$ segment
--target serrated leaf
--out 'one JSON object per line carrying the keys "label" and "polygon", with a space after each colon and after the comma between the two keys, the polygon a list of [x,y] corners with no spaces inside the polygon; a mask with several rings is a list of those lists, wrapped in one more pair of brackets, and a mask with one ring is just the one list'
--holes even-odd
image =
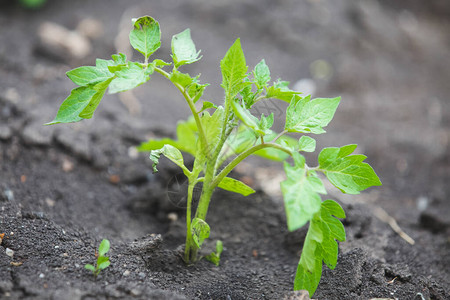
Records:
{"label": "serrated leaf", "polygon": [[281,183],[281,188],[284,200],[288,226],[289,231],[296,230],[304,225],[320,210],[321,200],[319,193],[323,193],[324,189],[317,182],[318,178],[315,174],[306,172],[305,165],[305,159],[297,151],[292,154],[298,157],[294,158],[295,163],[293,167],[288,163],[284,161],[284,167],[287,179]]}
{"label": "serrated leaf", "polygon": [[273,113],[266,117],[262,114],[260,121],[257,117],[253,116],[249,110],[241,106],[238,101],[232,101],[231,105],[236,116],[247,126],[256,132],[260,135],[265,135],[271,133],[270,129],[273,124],[274,119],[273,118]]}
{"label": "serrated leaf", "polygon": [[222,180],[218,185],[218,187],[228,191],[238,193],[244,196],[247,196],[253,193],[255,193],[255,190],[250,187],[242,182],[238,180],[228,177],[226,177],[222,179]]}
{"label": "serrated leaf", "polygon": [[[211,116],[206,110],[203,114],[200,119],[202,124],[207,141],[210,149],[205,149],[202,147],[201,149],[205,155],[210,154],[214,152],[220,138],[222,130],[224,114],[224,110],[222,106],[219,106]],[[196,153],[196,158],[198,155]]]}
{"label": "serrated leaf", "polygon": [[80,86],[86,86],[91,85],[108,80],[109,79],[114,76],[107,68],[100,68],[96,66],[82,66],[69,71],[66,74],[74,83]]}
{"label": "serrated leaf", "polygon": [[200,84],[198,78],[199,76],[196,77],[192,77],[188,74],[177,71],[179,70],[174,70],[170,75],[170,80],[175,84],[177,84],[184,88],[188,93],[191,98],[192,98],[194,103],[201,97],[204,91],[204,89],[210,84]]}
{"label": "serrated leaf", "polygon": [[93,88],[96,92],[92,97],[88,104],[79,115],[80,117],[84,119],[88,119],[92,118],[94,113],[101,101],[109,85],[113,79],[113,77],[112,77],[107,80],[103,82],[96,84]]}
{"label": "serrated leaf", "polygon": [[152,61],[152,64],[156,67],[162,67],[167,66],[173,64],[169,62],[165,62],[164,60],[158,59],[156,59]]}
{"label": "serrated leaf", "polygon": [[156,150],[152,150],[150,153],[150,158],[153,162],[152,168],[153,167],[153,172],[158,172],[157,168],[156,167],[159,162],[160,155],[162,154],[181,168],[186,176],[188,177],[190,173],[190,171],[184,166],[184,162],[183,157],[179,149],[178,149],[171,145],[167,144],[160,149]]}
{"label": "serrated leaf", "polygon": [[310,297],[312,297],[320,281],[322,270],[322,260],[326,263],[331,270],[336,267],[338,252],[338,246],[336,240],[341,241],[345,241],[346,237],[344,227],[340,221],[333,216],[340,218],[345,218],[345,213],[341,207],[337,202],[330,200],[325,200],[320,207],[320,211],[316,213],[312,219],[306,236],[294,283],[294,290],[308,290]]}
{"label": "serrated leaf", "polygon": [[337,147],[325,148],[321,151],[318,158],[319,162],[319,170],[323,172],[331,183],[338,188],[344,193],[353,194],[359,194],[359,192],[369,187],[381,185],[381,182],[372,167],[368,164],[363,162],[367,157],[364,155],[349,155],[356,149],[357,145],[347,145],[340,148]]}
{"label": "serrated leaf", "polygon": [[240,39],[237,39],[227,52],[224,58],[222,59],[220,64],[222,76],[222,83],[221,85],[225,91],[228,99],[233,99],[242,89],[251,84],[251,82],[244,82],[244,80],[247,76],[247,67],[245,57],[243,51],[241,47]]}
{"label": "serrated leaf", "polygon": [[79,87],[72,90],[71,93],[64,101],[61,105],[54,120],[44,125],[51,125],[60,123],[64,123],[77,122],[83,119],[79,116],[82,111],[88,106],[92,98],[97,92],[96,90],[89,86],[82,86],[84,87]]}
{"label": "serrated leaf", "polygon": [[[257,90],[257,92],[253,92],[252,89],[252,85],[250,84],[246,86],[245,86],[239,93],[242,98],[243,102],[246,105],[243,107],[250,109],[253,105],[255,102],[256,97],[260,94]],[[247,76],[244,80],[244,82],[248,82],[251,83],[250,79]]]}
{"label": "serrated leaf", "polygon": [[103,239],[99,246],[99,252],[98,250],[99,256],[103,256],[108,252],[110,248],[110,244],[109,240],[105,239]]}
{"label": "serrated leaf", "polygon": [[269,68],[266,64],[264,59],[263,58],[255,67],[253,73],[258,89],[260,89],[266,87],[271,78],[270,76],[270,72]]}
{"label": "serrated leaf", "polygon": [[278,79],[273,85],[267,88],[266,93],[266,98],[273,98],[277,99],[282,100],[289,103],[295,94],[296,95],[301,94],[301,92],[294,91],[289,89],[288,84],[289,86],[289,82]]}
{"label": "serrated leaf", "polygon": [[299,151],[310,152],[314,152],[316,147],[316,140],[308,136],[302,136],[299,140]]}
{"label": "serrated leaf", "polygon": [[285,129],[290,132],[309,133],[319,134],[324,133],[323,127],[327,126],[332,119],[340,101],[340,97],[334,98],[318,98],[311,100],[309,96],[302,98],[298,96],[294,96],[286,112],[286,122]]}
{"label": "serrated leaf", "polygon": [[116,65],[125,64],[127,63],[127,59],[125,54],[121,53],[117,54],[114,54],[111,56],[113,60]]}
{"label": "serrated leaf", "polygon": [[86,264],[84,267],[86,268],[84,269],[87,269],[93,272],[95,272],[95,267],[94,266],[90,264]]}
{"label": "serrated leaf", "polygon": [[192,221],[191,225],[191,229],[192,237],[194,241],[198,248],[201,248],[201,246],[204,241],[204,240],[208,238],[210,234],[210,228],[208,224],[203,220],[198,218],[194,218]]}
{"label": "serrated leaf", "polygon": [[217,108],[217,107],[214,103],[207,101],[203,101],[202,103],[202,107],[200,111],[198,112],[202,112],[208,109],[213,108]]}
{"label": "serrated leaf", "polygon": [[129,36],[131,46],[145,56],[147,58],[158,49],[160,48],[161,43],[160,39],[161,37],[161,33],[159,24],[156,20],[149,16],[145,16],[139,18],[135,20],[133,25],[134,27]]}
{"label": "serrated leaf", "polygon": [[144,69],[139,63],[132,62],[128,62],[128,65],[119,71],[115,72],[116,78],[111,81],[109,88],[109,93],[112,94],[129,90],[138,86],[144,83],[150,79],[148,75],[148,69]]}
{"label": "serrated leaf", "polygon": [[195,62],[201,59],[201,56],[199,57],[201,51],[197,51],[194,43],[191,37],[190,30],[191,29],[187,29],[182,32],[173,36],[172,39],[172,57],[176,68],[182,65],[186,64],[190,64]]}

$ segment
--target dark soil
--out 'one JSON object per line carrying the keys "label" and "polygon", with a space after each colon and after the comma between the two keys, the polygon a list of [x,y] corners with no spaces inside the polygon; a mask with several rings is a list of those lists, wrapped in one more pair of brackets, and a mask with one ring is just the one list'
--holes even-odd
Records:
{"label": "dark soil", "polygon": [[[276,188],[283,167],[254,158],[234,173],[236,177],[245,177],[259,192],[246,198],[220,191],[214,195],[208,218],[212,231],[204,251],[211,251],[217,239],[223,240],[225,248],[219,268],[204,260],[193,266],[184,266],[179,253],[185,238],[182,184],[178,169],[163,159],[159,174],[152,174],[147,154],[136,152],[134,147],[151,136],[173,136],[176,122],[187,117],[189,110],[175,90],[156,76],[127,99],[107,95],[93,119],[70,125],[41,126],[53,118],[59,105],[73,87],[63,73],[82,64],[93,65],[96,57],[106,58],[117,51],[127,51],[127,39],[116,41],[120,32],[129,30],[131,17],[149,14],[160,21],[164,41],[159,56],[168,59],[171,36],[189,27],[198,49],[202,49],[203,60],[185,69],[192,73],[202,73],[203,80],[212,83],[205,97],[216,102],[221,100],[219,61],[237,36],[241,38],[250,68],[263,57],[271,68],[273,78],[281,77],[320,96],[342,95],[343,101],[326,134],[318,137],[318,147],[358,143],[384,184],[357,196],[342,195],[331,188],[329,197],[338,200],[346,210],[347,241],[341,244],[336,270],[325,269],[315,299],[450,299],[450,84],[450,5],[444,1],[375,1],[271,1],[267,0],[229,1],[73,1],[53,0],[38,10],[26,10],[13,1],[0,1],[0,233],[5,233],[0,250],[0,299],[302,299],[299,293],[290,292],[306,228],[290,233],[286,229],[282,199]],[[43,22],[53,22],[75,32],[80,21],[96,18],[103,32],[90,38],[91,51],[79,57],[66,50],[48,44],[38,33]],[[95,260],[95,250],[104,237],[111,241],[110,257],[112,264],[95,279],[83,266]],[[387,212],[416,243],[411,246],[379,217],[380,208]],[[283,104],[271,102],[260,110],[274,111],[282,121]]]}

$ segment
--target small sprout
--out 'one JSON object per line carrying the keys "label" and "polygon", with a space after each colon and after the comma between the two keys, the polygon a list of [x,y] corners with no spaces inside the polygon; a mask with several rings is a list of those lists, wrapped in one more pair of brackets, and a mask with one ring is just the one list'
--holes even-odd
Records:
{"label": "small sprout", "polygon": [[99,246],[98,253],[96,253],[97,259],[95,266],[91,264],[86,264],[85,267],[86,269],[90,270],[93,274],[95,278],[99,275],[100,271],[107,268],[110,264],[109,257],[105,256],[105,254],[109,251],[110,247],[110,243],[108,239],[103,239]]}
{"label": "small sprout", "polygon": [[217,266],[219,266],[220,258],[221,254],[223,251],[223,245],[222,241],[218,240],[216,243],[216,252],[213,252],[205,257],[205,259],[211,262]]}

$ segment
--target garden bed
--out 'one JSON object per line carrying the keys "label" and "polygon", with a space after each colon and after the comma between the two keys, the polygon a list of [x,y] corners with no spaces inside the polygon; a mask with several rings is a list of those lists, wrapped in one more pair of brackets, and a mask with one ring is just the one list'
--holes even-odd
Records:
{"label": "garden bed", "polygon": [[[95,57],[106,58],[120,47],[120,20],[147,14],[159,19],[166,38],[190,26],[196,46],[204,52],[203,60],[189,70],[212,80],[206,98],[221,100],[218,62],[236,37],[240,35],[245,53],[255,54],[255,61],[247,61],[252,66],[264,57],[274,74],[323,96],[342,95],[343,101],[327,131],[318,141],[319,146],[340,146],[353,142],[358,143],[384,184],[357,196],[341,196],[332,189],[329,197],[340,202],[346,211],[347,241],[341,244],[336,270],[325,269],[314,299],[450,299],[450,207],[449,203],[450,157],[449,61],[448,20],[406,7],[390,7],[385,5],[287,1],[276,5],[269,1],[228,1],[218,4],[199,1],[149,3],[145,1],[50,1],[39,11],[29,11],[11,3],[0,5],[0,233],[5,233],[0,250],[0,299],[302,299],[299,293],[290,292],[306,228],[291,233],[287,231],[281,195],[274,189],[282,166],[253,159],[232,175],[246,181],[258,191],[255,195],[244,197],[222,191],[215,192],[208,218],[212,234],[204,249],[212,251],[216,239],[223,240],[224,248],[219,268],[204,259],[194,266],[185,266],[179,254],[185,238],[182,176],[170,162],[162,159],[158,174],[152,174],[148,154],[136,152],[135,147],[149,137],[173,136],[177,121],[188,115],[177,92],[154,76],[154,82],[125,97],[107,96],[93,119],[72,125],[41,126],[53,118],[57,108],[72,87],[64,72],[82,64],[93,64]],[[92,48],[85,56],[79,57],[49,43],[39,32],[43,21],[54,23],[81,34],[80,22],[94,18],[101,23],[88,26],[103,33],[87,38]],[[110,266],[95,279],[83,266],[95,260],[95,250],[104,237],[111,241]],[[311,63],[320,59],[333,68],[323,76]],[[392,229],[392,219],[415,241],[414,246]],[[278,102],[269,102],[273,105],[259,108],[279,113]],[[169,41],[163,39],[163,49],[169,49]],[[128,34],[130,23],[123,25]]]}

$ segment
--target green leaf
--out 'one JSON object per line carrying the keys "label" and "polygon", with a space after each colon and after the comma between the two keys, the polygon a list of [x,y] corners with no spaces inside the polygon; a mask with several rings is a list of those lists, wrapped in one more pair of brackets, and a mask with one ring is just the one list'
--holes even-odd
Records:
{"label": "green leaf", "polygon": [[295,165],[291,166],[288,162],[284,162],[284,167],[287,179],[281,183],[281,188],[283,195],[285,205],[285,209],[287,218],[288,228],[291,231],[298,229],[308,222],[313,216],[313,215],[319,211],[321,203],[321,199],[318,193],[324,193],[325,191],[321,182],[314,172],[306,172],[305,165],[305,159],[297,152],[293,152]]}
{"label": "green leaf", "polygon": [[68,71],[66,74],[74,83],[80,86],[86,86],[94,84],[105,81],[109,79],[114,76],[107,68],[100,68],[96,66],[84,66]]}
{"label": "green leaf", "polygon": [[316,140],[308,136],[302,136],[299,140],[299,151],[310,152],[314,152],[316,147]]}
{"label": "green leaf", "polygon": [[186,121],[178,123],[176,131],[178,140],[177,141],[178,145],[177,148],[194,156],[195,156],[196,152],[196,145],[198,137],[197,138],[198,133],[198,129],[194,118],[192,116]]}
{"label": "green leaf", "polygon": [[106,268],[110,265],[110,262],[108,257],[101,257],[101,262],[97,262],[98,264],[98,270],[100,271]]}
{"label": "green leaf", "polygon": [[210,234],[210,228],[208,224],[203,220],[198,218],[194,218],[192,221],[191,225],[191,229],[192,237],[194,241],[198,248],[201,248],[201,246],[204,240],[208,238]]}
{"label": "green leaf", "polygon": [[198,78],[200,76],[194,77],[192,77],[188,74],[179,72],[178,70],[174,70],[170,75],[170,79],[174,84],[178,84],[186,90],[191,98],[193,98],[193,102],[196,103],[196,102],[202,95],[204,91],[204,89],[210,84],[203,84],[203,85],[199,83]]}
{"label": "green leaf", "polygon": [[244,125],[242,125],[237,128],[235,133],[231,134],[226,141],[225,146],[226,144],[225,150],[223,154],[224,156],[228,157],[234,154],[238,154],[243,152],[249,148],[254,144],[257,137],[254,132]]}
{"label": "green leaf", "polygon": [[218,185],[218,187],[228,191],[238,193],[244,196],[248,196],[256,191],[242,182],[238,180],[228,177],[226,177],[222,179],[222,180]]}
{"label": "green leaf", "polygon": [[222,82],[221,86],[224,88],[228,100],[234,98],[242,89],[251,84],[251,82],[244,82],[244,80],[247,76],[247,69],[245,57],[243,51],[241,47],[240,39],[237,39],[234,44],[230,47],[225,56],[221,61],[220,65],[221,69],[222,77]]}
{"label": "green leaf", "polygon": [[111,94],[126,91],[136,87],[144,83],[150,79],[148,75],[148,69],[144,69],[139,63],[132,62],[128,62],[128,65],[119,71],[115,72],[116,78],[111,81],[109,88],[109,93]]}
{"label": "green leaf", "polygon": [[94,266],[90,264],[86,264],[84,267],[86,268],[84,269],[87,269],[93,272],[95,272],[95,267]]}
{"label": "green leaf", "polygon": [[99,249],[99,256],[103,256],[108,252],[110,248],[110,244],[109,240],[105,239],[104,238],[100,244]]}
{"label": "green leaf", "polygon": [[364,155],[349,155],[356,149],[357,145],[347,145],[340,148],[336,147],[324,148],[320,153],[318,158],[319,162],[319,170],[323,172],[332,184],[338,188],[344,193],[353,194],[359,194],[360,191],[372,186],[380,186],[381,182],[372,167],[368,164],[363,162],[367,157]]}
{"label": "green leaf", "polygon": [[88,119],[92,118],[94,113],[101,101],[106,91],[106,90],[113,79],[113,77],[112,77],[107,80],[103,82],[96,84],[93,88],[96,92],[91,99],[88,104],[78,116],[84,119]]}
{"label": "green leaf", "polygon": [[190,29],[187,29],[182,32],[173,36],[172,39],[172,57],[176,68],[182,65],[186,64],[190,64],[195,62],[201,59],[201,55],[199,58],[200,51],[197,52],[194,42],[191,38]]}
{"label": "green leaf", "polygon": [[44,125],[50,125],[54,124],[63,123],[77,122],[83,119],[83,118],[79,116],[82,112],[89,104],[94,95],[99,92],[88,86],[82,86],[84,87],[79,87],[72,90],[71,93],[64,101],[61,105],[54,120]]}
{"label": "green leaf", "polygon": [[278,79],[273,85],[268,88],[267,89],[266,94],[266,98],[273,98],[282,100],[289,103],[294,95],[302,94],[299,92],[291,90],[288,88],[289,82]]}
{"label": "green leaf", "polygon": [[324,133],[323,127],[327,126],[332,119],[340,101],[340,97],[334,98],[318,98],[311,100],[309,96],[302,98],[298,96],[295,96],[287,109],[286,116],[286,122],[285,129],[290,132],[309,133],[319,134]]}
{"label": "green leaf", "polygon": [[231,103],[234,112],[237,117],[247,126],[259,134],[263,136],[272,132],[270,129],[273,124],[274,118],[273,113],[266,117],[262,115],[259,121],[257,117],[253,116],[249,110],[241,106],[238,101],[232,101]]}
{"label": "green leaf", "polygon": [[267,65],[266,64],[264,59],[263,58],[255,67],[253,73],[258,89],[260,89],[266,87],[271,78],[270,75],[270,71]]}
{"label": "green leaf", "polygon": [[129,36],[130,42],[133,48],[143,54],[146,59],[158,49],[160,48],[161,43],[160,39],[161,37],[161,33],[159,24],[156,20],[149,16],[143,16],[134,21],[134,27]]}
{"label": "green leaf", "polygon": [[167,66],[172,64],[168,62],[163,61],[165,60],[158,59],[154,59],[156,60],[153,60],[151,64],[152,64],[156,67],[162,67]]}
{"label": "green leaf", "polygon": [[272,113],[266,117],[265,117],[263,113],[261,116],[259,126],[260,124],[260,129],[266,134],[268,134],[272,132],[270,129],[273,125],[274,121],[274,113]]}
{"label": "green leaf", "polygon": [[231,102],[232,107],[235,114],[244,124],[255,131],[259,131],[259,122],[258,118],[252,115],[249,110],[243,107],[238,103],[240,102],[236,100]]}
{"label": "green leaf", "polygon": [[224,115],[224,110],[222,106],[219,106],[211,116],[207,111],[203,113],[200,120],[204,129],[205,135],[210,149],[202,149],[202,152],[205,154],[214,152],[217,145],[219,141],[222,130],[223,121]]}
{"label": "green leaf", "polygon": [[217,107],[214,103],[207,101],[203,101],[201,110],[198,112],[202,112],[210,108],[217,108]]}
{"label": "green leaf", "polygon": [[99,71],[105,74],[105,75],[114,76],[114,74],[113,73],[119,70],[125,66],[126,66],[126,58],[125,54],[119,53],[121,54],[115,54],[111,56],[115,59],[112,60],[96,59],[96,64],[95,68]]}
{"label": "green leaf", "polygon": [[216,243],[216,253],[218,256],[219,257],[220,257],[222,252],[223,252],[223,245],[222,241],[218,240]]}
{"label": "green leaf", "polygon": [[184,166],[184,162],[183,157],[179,149],[178,149],[171,145],[167,144],[160,149],[156,150],[152,150],[150,153],[150,158],[153,162],[153,170],[154,172],[158,172],[157,168],[156,167],[159,162],[160,155],[162,154],[165,156],[181,168],[186,176],[188,177],[190,173],[190,171]]}
{"label": "green leaf", "polygon": [[338,245],[336,241],[345,241],[346,237],[344,227],[340,221],[332,216],[340,218],[345,218],[345,213],[339,204],[331,200],[327,200],[321,203],[320,211],[315,214],[311,221],[305,240],[294,283],[294,290],[308,290],[310,297],[312,297],[320,281],[322,270],[322,261],[324,261],[331,270],[336,267],[338,252]]}
{"label": "green leaf", "polygon": [[204,258],[211,262],[217,266],[219,266],[220,261],[220,257],[223,250],[223,244],[219,239],[216,243],[216,252],[213,252],[206,256]]}
{"label": "green leaf", "polygon": [[113,54],[111,57],[113,58],[113,60],[116,65],[126,64],[127,63],[127,59],[125,54],[121,53],[117,54]]}
{"label": "green leaf", "polygon": [[172,145],[180,150],[188,153],[195,157],[196,153],[197,134],[198,130],[195,121],[193,117],[191,117],[186,121],[182,121],[178,122],[177,129],[177,140],[165,138],[158,140],[151,140],[147,142],[142,143],[138,148],[139,151],[146,151],[157,150],[161,148],[166,144]]}
{"label": "green leaf", "polygon": [[[250,84],[246,86],[245,86],[239,93],[242,98],[243,102],[246,105],[243,107],[250,109],[254,104],[257,97],[260,93],[260,91],[254,92],[252,90],[252,85]],[[244,80],[244,82],[248,82],[251,83],[250,79],[247,76]]]}

